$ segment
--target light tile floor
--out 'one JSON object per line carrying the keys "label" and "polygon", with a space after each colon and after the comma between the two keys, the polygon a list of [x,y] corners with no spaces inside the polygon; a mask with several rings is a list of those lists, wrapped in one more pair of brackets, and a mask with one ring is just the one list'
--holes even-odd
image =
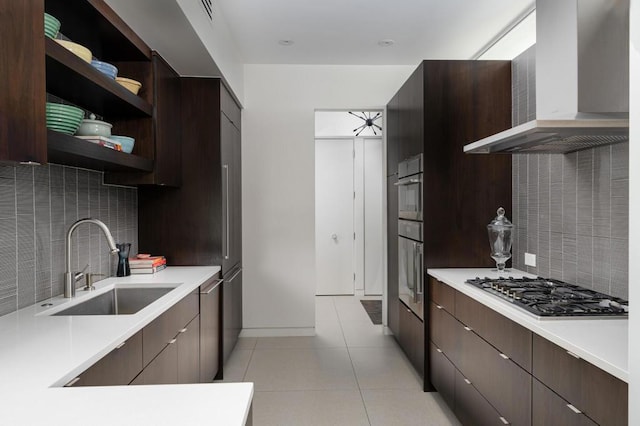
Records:
{"label": "light tile floor", "polygon": [[455,417],[437,393],[424,393],[421,389],[421,381],[392,336],[384,335],[382,326],[372,324],[357,297],[347,296],[317,296],[316,301],[316,337],[302,337],[241,338],[225,367],[225,382],[254,382],[253,418],[255,426],[271,425],[284,426],[330,425],[351,426],[362,425],[401,426],[422,425],[437,426],[460,425]]}

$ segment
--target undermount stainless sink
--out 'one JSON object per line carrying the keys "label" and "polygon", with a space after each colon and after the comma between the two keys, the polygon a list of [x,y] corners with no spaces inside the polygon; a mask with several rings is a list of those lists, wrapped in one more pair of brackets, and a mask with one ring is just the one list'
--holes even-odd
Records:
{"label": "undermount stainless sink", "polygon": [[140,288],[117,287],[105,293],[92,298],[59,312],[52,314],[54,316],[98,315],[127,315],[134,314],[174,289],[173,287],[165,288],[152,287]]}

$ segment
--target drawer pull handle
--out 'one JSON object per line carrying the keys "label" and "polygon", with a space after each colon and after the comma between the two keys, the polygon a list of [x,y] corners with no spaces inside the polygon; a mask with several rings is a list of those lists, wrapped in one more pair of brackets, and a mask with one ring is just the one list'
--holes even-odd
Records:
{"label": "drawer pull handle", "polygon": [[499,417],[499,418],[503,424],[507,425],[510,424],[504,417]]}
{"label": "drawer pull handle", "polygon": [[70,387],[72,386],[80,380],[80,376],[78,376],[73,379],[63,386],[66,387]]}
{"label": "drawer pull handle", "polygon": [[464,330],[468,331],[472,331],[472,329],[470,327],[464,326]]}
{"label": "drawer pull handle", "polygon": [[567,350],[567,354],[577,359],[581,359],[582,358],[578,355],[572,352]]}
{"label": "drawer pull handle", "polygon": [[187,328],[182,328],[184,329],[180,329],[179,332],[180,333],[185,333],[187,330]]}
{"label": "drawer pull handle", "polygon": [[573,411],[574,413],[578,414],[582,414],[582,412],[574,406],[571,404],[567,404],[567,407]]}
{"label": "drawer pull handle", "polygon": [[438,309],[442,309],[444,308],[440,305],[436,305],[436,308]]}
{"label": "drawer pull handle", "polygon": [[440,349],[438,348],[436,349],[438,353],[442,353],[443,351]]}
{"label": "drawer pull handle", "polygon": [[121,343],[114,349],[119,349],[123,347],[124,345],[125,347],[126,341]]}
{"label": "drawer pull handle", "polygon": [[172,338],[172,340],[167,343],[169,344],[173,344],[178,340],[174,338],[173,340]]}
{"label": "drawer pull handle", "polygon": [[506,360],[510,359],[509,358],[506,354],[502,353],[498,354],[501,355],[499,356]]}
{"label": "drawer pull handle", "polygon": [[464,378],[465,383],[469,385],[471,385],[471,381],[466,378]]}

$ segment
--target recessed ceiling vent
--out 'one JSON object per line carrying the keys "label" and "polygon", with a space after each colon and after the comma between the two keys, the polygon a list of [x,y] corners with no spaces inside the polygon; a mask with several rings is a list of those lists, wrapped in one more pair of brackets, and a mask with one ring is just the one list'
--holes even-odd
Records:
{"label": "recessed ceiling vent", "polygon": [[209,21],[213,22],[213,0],[201,0],[201,3]]}

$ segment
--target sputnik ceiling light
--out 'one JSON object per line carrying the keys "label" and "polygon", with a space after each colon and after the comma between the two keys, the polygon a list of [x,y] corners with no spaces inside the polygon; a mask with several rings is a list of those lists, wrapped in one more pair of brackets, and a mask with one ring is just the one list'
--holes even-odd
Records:
{"label": "sputnik ceiling light", "polygon": [[354,136],[359,136],[365,129],[370,128],[373,132],[374,135],[377,135],[376,128],[382,131],[382,127],[376,124],[374,122],[382,117],[381,112],[377,112],[375,116],[372,117],[372,113],[368,112],[361,112],[362,115],[357,114],[350,111],[348,113],[364,121],[365,123],[352,131],[357,134]]}

